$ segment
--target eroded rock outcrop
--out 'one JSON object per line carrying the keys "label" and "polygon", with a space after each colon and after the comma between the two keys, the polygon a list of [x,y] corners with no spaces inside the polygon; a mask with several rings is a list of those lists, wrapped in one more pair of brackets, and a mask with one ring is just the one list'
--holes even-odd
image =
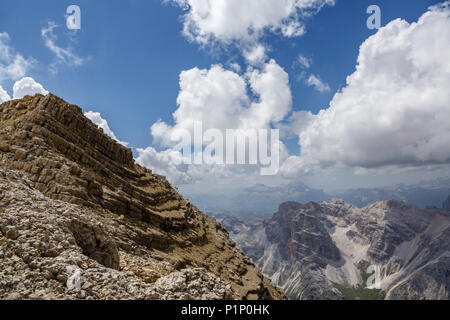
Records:
{"label": "eroded rock outcrop", "polygon": [[[134,163],[131,151],[110,138],[82,114],[81,109],[51,94],[46,96],[38,95],[0,104],[0,220],[0,298],[72,298],[111,299],[115,298],[136,299],[283,299],[283,293],[269,281],[229,238],[227,231],[214,219],[204,215],[183,197],[162,177]],[[68,288],[68,281],[75,271],[79,270],[81,284],[75,288]]]}

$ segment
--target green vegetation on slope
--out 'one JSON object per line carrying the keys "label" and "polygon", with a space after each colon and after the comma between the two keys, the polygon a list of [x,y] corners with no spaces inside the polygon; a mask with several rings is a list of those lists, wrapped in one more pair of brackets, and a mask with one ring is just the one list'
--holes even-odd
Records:
{"label": "green vegetation on slope", "polygon": [[380,300],[384,299],[385,295],[384,291],[380,289],[370,289],[365,286],[366,283],[371,274],[366,272],[367,268],[369,267],[370,263],[366,261],[361,261],[357,266],[361,274],[362,282],[356,286],[346,286],[338,283],[332,282],[334,287],[341,292],[345,299],[350,300]]}

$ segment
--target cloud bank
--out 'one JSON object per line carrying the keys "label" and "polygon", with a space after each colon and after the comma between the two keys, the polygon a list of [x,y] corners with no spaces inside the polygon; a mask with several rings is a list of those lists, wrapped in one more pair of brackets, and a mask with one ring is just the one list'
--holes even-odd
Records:
{"label": "cloud bank", "polygon": [[334,5],[336,0],[211,0],[165,0],[164,2],[173,3],[182,8],[186,12],[183,16],[183,34],[191,41],[203,45],[219,44],[224,45],[237,44],[239,48],[243,50],[243,54],[249,64],[263,63],[266,58],[266,49],[260,42],[261,37],[267,32],[275,33],[284,37],[298,37],[305,33],[304,19],[309,16],[318,12],[324,5]]}
{"label": "cloud bank", "polygon": [[297,172],[306,171],[313,166],[324,168],[338,165],[367,169],[389,167],[425,166],[450,163],[450,58],[450,18],[449,1],[440,5],[432,7],[415,22],[410,24],[404,20],[398,19],[391,22],[365,41],[360,47],[358,61],[355,72],[347,78],[347,86],[334,96],[328,109],[320,111],[299,134],[299,142],[301,149],[301,157],[291,157],[282,170],[291,175]]}
{"label": "cloud bank", "polygon": [[264,31],[278,32],[287,37],[299,36],[304,33],[304,26],[301,21],[301,17],[318,11],[325,5],[334,5],[335,0],[248,0],[244,1],[238,0],[171,0],[186,11],[183,18],[184,26],[183,33],[191,40],[203,44],[213,41],[228,43],[237,40],[253,41],[260,37]]}

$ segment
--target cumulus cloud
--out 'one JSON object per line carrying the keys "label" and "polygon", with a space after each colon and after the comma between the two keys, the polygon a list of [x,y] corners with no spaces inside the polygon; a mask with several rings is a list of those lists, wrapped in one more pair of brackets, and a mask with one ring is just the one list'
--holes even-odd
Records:
{"label": "cumulus cloud", "polygon": [[[54,29],[58,27],[53,21],[49,21],[47,27],[43,27],[41,30],[41,35],[44,41],[45,45],[49,50],[55,54],[56,59],[54,63],[49,67],[53,72],[57,72],[57,66],[61,64],[69,66],[80,66],[85,63],[86,59],[79,56],[75,53],[73,47],[70,45],[65,48],[57,45],[58,38]],[[73,39],[70,41],[73,42]]]}
{"label": "cumulus cloud", "polygon": [[360,48],[356,71],[348,77],[346,87],[336,94],[332,100],[329,108],[321,111],[300,134],[301,158],[291,158],[288,168],[291,173],[297,169],[301,170],[313,165],[324,167],[336,165],[365,168],[421,166],[450,163],[450,58],[450,17],[449,2],[432,7],[412,24],[400,19],[392,21],[364,42]]}
{"label": "cumulus cloud", "polygon": [[14,99],[18,99],[22,98],[27,95],[31,95],[31,96],[39,93],[40,94],[47,95],[49,92],[46,90],[44,88],[40,83],[36,82],[33,78],[29,77],[25,77],[20,80],[16,82],[15,83],[13,87],[13,97]]}
{"label": "cumulus cloud", "polygon": [[[244,76],[229,70],[225,70],[221,65],[214,65],[209,69],[202,69],[194,68],[180,73],[180,91],[177,99],[178,109],[173,113],[174,125],[172,126],[160,120],[151,127],[152,134],[156,141],[166,145],[173,145],[169,138],[181,130],[193,131],[194,121],[202,121],[204,130],[212,128],[221,130],[230,129],[267,129],[271,124],[275,124],[284,119],[291,109],[292,99],[287,74],[273,59],[258,69],[249,69]],[[251,93],[247,92],[250,87]]]}
{"label": "cumulus cloud", "polygon": [[305,83],[307,84],[307,85],[312,87],[317,91],[321,93],[324,93],[332,91],[331,90],[330,86],[326,83],[322,81],[319,77],[312,74],[306,79]]}
{"label": "cumulus cloud", "polygon": [[191,41],[204,45],[217,44],[228,45],[233,44],[243,51],[244,56],[251,64],[264,62],[266,58],[265,49],[260,42],[261,37],[267,32],[275,33],[284,37],[297,37],[305,34],[304,18],[316,13],[325,5],[334,5],[336,0],[213,0],[164,0],[164,2],[173,3],[181,7],[186,12],[183,16],[183,34]]}
{"label": "cumulus cloud", "polygon": [[180,163],[182,159],[181,153],[173,150],[167,150],[160,152],[156,151],[153,147],[148,147],[144,149],[142,148],[137,148],[138,156],[135,161],[141,165],[152,170],[155,173],[165,176],[171,183],[179,185],[191,182],[192,178],[187,172],[187,166]]}
{"label": "cumulus cloud", "polygon": [[183,18],[184,22],[184,33],[188,38],[201,44],[207,43],[211,41],[219,41],[225,43],[229,43],[235,40],[240,40],[253,41],[259,38],[264,31],[280,32],[283,36],[290,37],[300,35],[304,33],[304,27],[301,21],[302,16],[318,11],[325,5],[334,5],[335,0],[248,0],[244,1],[238,0],[172,0],[172,2],[177,4],[186,11]]}
{"label": "cumulus cloud", "polygon": [[119,140],[114,133],[110,128],[106,120],[102,118],[100,112],[89,111],[83,114],[100,128],[103,129],[104,133],[124,146],[128,146],[128,143]]}
{"label": "cumulus cloud", "polygon": [[[213,65],[208,69],[201,69],[195,68],[181,72],[180,77],[180,89],[177,100],[177,108],[173,115],[173,126],[161,120],[151,125],[151,132],[154,142],[167,149],[159,152],[153,148],[139,149],[139,162],[159,173],[167,172],[171,181],[201,180],[207,176],[228,177],[235,175],[240,169],[235,166],[209,164],[181,166],[176,164],[183,162],[179,150],[179,141],[175,138],[183,136],[185,132],[189,132],[190,136],[194,138],[194,125],[201,122],[203,133],[210,129],[214,129],[225,138],[227,129],[242,130],[242,132],[234,132],[238,135],[247,135],[246,130],[270,129],[282,121],[291,110],[292,98],[289,86],[289,80],[288,75],[273,59],[257,68],[248,68],[246,72],[241,75],[220,65]],[[281,159],[287,158],[287,150],[281,142],[279,153]],[[247,165],[246,169],[255,170],[260,169],[259,165]],[[196,141],[189,141],[187,147],[189,151]],[[204,140],[203,146],[209,145],[210,141]]]}
{"label": "cumulus cloud", "polygon": [[8,33],[4,32],[0,34],[0,81],[11,80],[16,80],[22,78],[34,65],[36,61],[32,58],[25,58],[20,54],[16,52],[10,44],[10,38]]}
{"label": "cumulus cloud", "polygon": [[4,87],[0,86],[0,103],[1,103],[11,100],[10,96],[8,94],[3,88]]}
{"label": "cumulus cloud", "polygon": [[[187,185],[192,186],[197,183],[204,189],[206,185],[210,186],[213,185],[217,186],[218,181],[226,184],[230,183],[235,186],[238,184],[242,185],[244,181],[249,182],[260,177],[265,177],[260,175],[260,166],[256,165],[226,165],[208,164],[204,163],[199,165],[193,164],[183,164],[183,155],[179,150],[169,149],[158,151],[154,147],[137,148],[138,156],[135,161],[141,165],[152,170],[154,173],[166,176],[170,183],[178,186]],[[287,156],[287,151],[284,145],[281,143],[280,157],[284,160]],[[272,179],[274,176],[270,176]]]}
{"label": "cumulus cloud", "polygon": [[198,165],[194,164],[185,164],[183,155],[179,150],[169,149],[158,151],[151,146],[146,148],[137,148],[138,156],[135,161],[141,165],[152,170],[154,173],[166,176],[170,183],[180,186],[187,184],[191,185],[197,182],[208,180],[237,179],[251,176],[260,171],[257,166],[229,166],[203,163]]}

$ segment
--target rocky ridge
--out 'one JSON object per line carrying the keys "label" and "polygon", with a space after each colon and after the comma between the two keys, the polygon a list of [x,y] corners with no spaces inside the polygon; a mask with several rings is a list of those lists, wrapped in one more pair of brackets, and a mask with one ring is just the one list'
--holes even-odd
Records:
{"label": "rocky ridge", "polygon": [[[215,219],[206,216],[184,198],[161,176],[157,175],[135,163],[131,151],[105,135],[96,125],[82,115],[82,109],[50,94],[9,101],[0,105],[0,260],[0,299],[255,299],[284,299],[284,293],[272,284],[230,239],[228,233]],[[76,270],[79,275],[79,286],[69,287]]]}

